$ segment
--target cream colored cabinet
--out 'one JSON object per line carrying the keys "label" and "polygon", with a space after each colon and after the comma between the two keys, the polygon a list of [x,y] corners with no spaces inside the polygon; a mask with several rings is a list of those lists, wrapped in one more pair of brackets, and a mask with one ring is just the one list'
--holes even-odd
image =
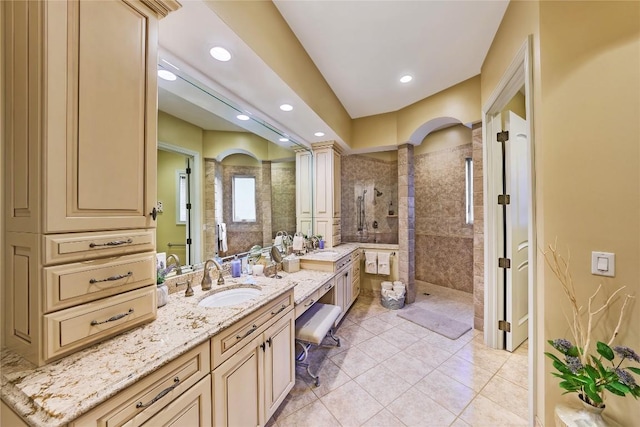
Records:
{"label": "cream colored cabinet", "polygon": [[[46,335],[45,311],[55,317],[54,309],[108,312],[109,297],[146,286],[149,294],[155,281],[149,266],[155,250],[154,211],[156,188],[156,143],[157,87],[156,74],[158,19],[180,6],[175,0],[111,0],[107,1],[30,1],[2,2],[3,12],[4,118],[5,174],[3,184],[6,229],[4,286],[7,297],[3,302],[6,346],[38,365],[155,318],[155,310],[145,298],[144,307],[137,305],[116,321],[108,322],[110,334],[96,333],[93,325],[64,329],[75,337],[84,336],[82,344],[61,352],[51,351],[49,343],[61,338]],[[106,276],[88,277],[105,282],[81,283],[82,290],[71,290],[68,282],[84,281],[93,269],[97,275],[103,255],[112,258],[102,271]],[[134,265],[119,256],[147,252],[141,264]],[[57,293],[69,291],[75,294],[64,302]],[[84,263],[92,260],[86,265],[62,265],[68,262]],[[91,301],[91,307],[76,306]],[[123,276],[113,281],[108,278]]]}
{"label": "cream colored cabinet", "polygon": [[313,160],[312,152],[305,150],[296,150],[296,209],[297,231],[307,234],[312,230],[313,224],[312,220],[313,216]]}
{"label": "cream colored cabinet", "polygon": [[314,195],[315,199],[314,208],[314,233],[322,235],[325,242],[325,247],[333,247],[341,243],[341,225],[340,221],[341,209],[341,154],[337,145],[332,142],[313,144]]}
{"label": "cream colored cabinet", "polygon": [[295,382],[295,370],[294,349],[295,327],[294,310],[290,309],[286,314],[266,329],[262,334],[258,335],[237,351],[223,363],[213,370],[214,425],[218,427],[227,426],[264,426],[292,388]]}
{"label": "cream colored cabinet", "polygon": [[[337,325],[357,298],[360,292],[360,255],[359,251],[355,251],[350,254],[333,263],[324,262],[321,266],[331,265],[332,269],[320,268],[316,265],[313,266],[314,269],[320,269],[326,271],[336,271],[336,274],[330,283],[324,288],[325,292],[319,299],[320,302],[340,306],[341,312],[335,323]],[[305,310],[301,308],[299,314],[300,316]],[[296,311],[298,314],[298,306],[296,306]]]}
{"label": "cream colored cabinet", "polygon": [[211,388],[211,376],[209,374],[195,385],[177,398],[146,422],[143,426],[156,427],[183,427],[187,426],[202,427],[212,426],[212,416],[211,409],[212,405]]}
{"label": "cream colored cabinet", "polygon": [[202,344],[155,371],[69,424],[70,427],[127,426],[141,425],[158,426],[212,426],[211,400],[210,351],[208,342]]}

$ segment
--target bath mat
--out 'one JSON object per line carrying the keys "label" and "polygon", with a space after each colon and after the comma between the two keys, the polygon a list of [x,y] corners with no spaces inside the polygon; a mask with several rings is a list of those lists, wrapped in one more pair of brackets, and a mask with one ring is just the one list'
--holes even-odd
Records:
{"label": "bath mat", "polygon": [[397,313],[398,316],[403,318],[437,333],[453,340],[458,338],[472,328],[461,322],[438,313],[417,307],[406,307]]}

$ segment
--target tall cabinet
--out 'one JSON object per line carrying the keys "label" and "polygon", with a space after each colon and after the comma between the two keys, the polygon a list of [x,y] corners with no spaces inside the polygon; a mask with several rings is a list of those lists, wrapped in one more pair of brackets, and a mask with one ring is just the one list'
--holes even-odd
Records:
{"label": "tall cabinet", "polygon": [[296,151],[296,222],[296,230],[306,235],[313,229],[313,153],[309,150],[300,149]]}
{"label": "tall cabinet", "polygon": [[106,1],[48,1],[4,2],[4,26],[5,160],[4,194],[5,200],[5,269],[3,273],[5,344],[35,364],[40,365],[155,318],[155,233],[157,86],[156,75],[158,20],[180,6],[175,0],[110,0]]}
{"label": "tall cabinet", "polygon": [[330,248],[341,244],[341,150],[334,141],[313,144],[314,194],[314,214],[313,218],[315,234],[322,235],[325,242],[325,247]]}

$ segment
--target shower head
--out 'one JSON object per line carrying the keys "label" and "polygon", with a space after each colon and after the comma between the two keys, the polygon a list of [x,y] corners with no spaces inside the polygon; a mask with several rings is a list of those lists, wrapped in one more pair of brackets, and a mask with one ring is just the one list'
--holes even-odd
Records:
{"label": "shower head", "polygon": [[376,196],[379,197],[383,195],[383,193],[376,188],[374,188],[375,193],[376,191]]}

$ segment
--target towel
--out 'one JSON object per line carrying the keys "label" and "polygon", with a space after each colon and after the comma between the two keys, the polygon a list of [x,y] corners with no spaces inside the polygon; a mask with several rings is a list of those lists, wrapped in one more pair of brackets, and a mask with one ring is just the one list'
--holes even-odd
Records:
{"label": "towel", "polygon": [[218,223],[218,247],[219,251],[226,252],[228,251],[227,238],[226,228],[226,224],[221,222],[222,223]]}
{"label": "towel", "polygon": [[374,252],[365,251],[365,273],[372,274],[377,274],[378,272],[377,267],[378,269],[377,259],[378,253]]}
{"label": "towel", "polygon": [[293,241],[293,250],[296,251],[302,251],[304,247],[305,239],[301,236],[294,236]]}
{"label": "towel", "polygon": [[386,252],[379,252],[377,255],[377,274],[382,275],[390,275],[390,253]]}

